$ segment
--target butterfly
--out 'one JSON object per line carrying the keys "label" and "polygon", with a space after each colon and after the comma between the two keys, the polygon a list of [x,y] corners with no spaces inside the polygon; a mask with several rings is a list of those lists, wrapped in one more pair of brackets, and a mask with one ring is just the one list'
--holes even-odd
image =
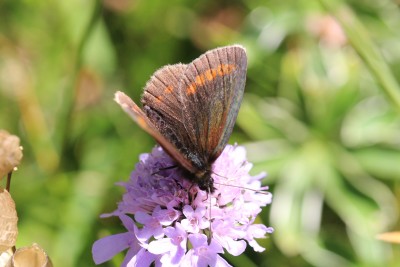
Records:
{"label": "butterfly", "polygon": [[181,64],[167,65],[156,71],[145,86],[141,101],[143,105],[143,110],[136,105],[132,99],[122,92],[116,92],[115,100],[126,113],[130,115],[137,124],[153,137],[161,146],[186,172],[186,178],[198,185],[199,189],[212,193],[215,191],[214,181],[211,175],[212,164],[220,155],[227,143],[236,120],[243,96],[246,81],[247,63],[247,56],[244,47],[237,45],[233,45],[210,50],[188,64]]}

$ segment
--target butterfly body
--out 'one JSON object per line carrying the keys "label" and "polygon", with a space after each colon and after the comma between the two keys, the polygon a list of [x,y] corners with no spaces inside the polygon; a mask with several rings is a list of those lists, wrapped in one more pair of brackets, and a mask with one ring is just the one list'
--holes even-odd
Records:
{"label": "butterfly body", "polygon": [[226,145],[231,134],[239,109],[242,100],[246,78],[247,64],[247,56],[243,47],[235,45],[210,50],[189,64],[183,64],[167,65],[155,72],[146,85],[141,101],[143,105],[142,110],[127,96],[121,92],[116,92],[115,99],[128,114],[146,131],[156,139],[163,148],[187,173],[187,178],[198,185],[200,189],[212,193],[215,189],[211,171],[213,162],[217,159]]}

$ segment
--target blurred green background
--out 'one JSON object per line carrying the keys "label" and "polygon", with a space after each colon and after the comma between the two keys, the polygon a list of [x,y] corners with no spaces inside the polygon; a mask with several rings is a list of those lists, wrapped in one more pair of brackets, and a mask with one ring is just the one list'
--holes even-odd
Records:
{"label": "blurred green background", "polygon": [[[115,90],[123,90],[138,102],[144,85],[154,71],[166,64],[189,62],[207,50],[220,46],[238,43],[246,47],[249,59],[247,84],[244,99],[231,141],[247,146],[249,160],[254,163],[253,174],[266,170],[269,174],[265,180],[274,195],[273,205],[263,211],[260,221],[275,228],[275,233],[260,243],[268,249],[262,255],[249,250],[239,257],[226,257],[235,266],[400,266],[400,247],[376,239],[376,234],[400,229],[398,206],[400,202],[400,91],[397,78],[400,73],[400,22],[399,1],[350,0],[346,1],[312,0],[290,1],[286,0],[167,1],[163,0],[47,1],[0,1],[0,127],[20,137],[24,150],[24,158],[12,181],[11,192],[16,202],[19,218],[19,234],[17,248],[37,242],[47,251],[56,266],[92,266],[91,245],[100,237],[125,231],[116,218],[100,219],[99,214],[113,211],[123,192],[115,183],[127,179],[140,153],[149,152],[156,142],[132,122],[113,100]],[[102,266],[118,266],[125,255],[121,254]]]}

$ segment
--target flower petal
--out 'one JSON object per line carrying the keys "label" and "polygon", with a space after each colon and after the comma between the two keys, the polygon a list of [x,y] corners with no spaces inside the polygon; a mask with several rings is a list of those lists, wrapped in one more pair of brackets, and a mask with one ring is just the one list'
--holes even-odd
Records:
{"label": "flower petal", "polygon": [[142,249],[127,263],[126,267],[146,267],[152,265],[150,264],[156,260],[159,257],[155,255],[150,253],[144,249]]}
{"label": "flower petal", "polygon": [[108,236],[98,240],[93,244],[92,249],[92,253],[93,259],[96,264],[99,264],[104,262],[110,260],[113,256],[129,247],[129,242],[132,238],[132,234],[128,232],[129,233],[125,233]]}
{"label": "flower petal", "polygon": [[162,254],[167,252],[170,251],[173,246],[171,243],[171,239],[169,238],[163,238],[158,240],[150,242],[147,248],[150,253],[157,254]]}
{"label": "flower petal", "polygon": [[222,256],[217,255],[217,256],[216,260],[215,265],[211,266],[212,267],[232,267],[226,260],[221,257]]}
{"label": "flower petal", "polygon": [[119,217],[122,222],[124,226],[127,230],[132,231],[134,232],[137,228],[133,220],[128,216],[124,214],[120,214]]}
{"label": "flower petal", "polygon": [[245,241],[243,240],[234,240],[228,237],[223,240],[220,239],[220,241],[223,241],[223,246],[227,251],[230,254],[234,256],[237,256],[241,254],[245,251],[247,245]]}

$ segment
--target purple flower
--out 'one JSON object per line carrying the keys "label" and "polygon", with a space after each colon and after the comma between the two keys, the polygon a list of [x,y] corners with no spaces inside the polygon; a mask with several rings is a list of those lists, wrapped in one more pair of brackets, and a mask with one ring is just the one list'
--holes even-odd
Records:
{"label": "purple flower", "polygon": [[171,266],[179,264],[183,256],[185,255],[186,251],[187,237],[187,233],[184,229],[179,222],[176,222],[175,227],[169,227],[165,228],[165,232],[166,238],[161,239],[150,242],[147,248],[149,252],[156,255],[163,254],[160,260],[161,263],[167,266]]}
{"label": "purple flower", "polygon": [[222,257],[217,254],[219,253],[223,253],[222,247],[219,243],[212,239],[209,245],[207,241],[207,237],[203,234],[192,234],[188,237],[193,246],[188,252],[185,256],[182,261],[182,266],[205,267],[209,266],[213,267],[216,266],[220,267],[225,266],[230,266]]}
{"label": "purple flower", "polygon": [[206,208],[207,207],[199,207],[195,210],[193,210],[192,206],[188,205],[185,205],[183,209],[183,213],[186,218],[181,221],[182,225],[186,230],[187,231],[193,233],[198,233],[201,229],[205,229],[209,227],[209,223],[208,219],[205,218]]}
{"label": "purple flower", "polygon": [[225,251],[230,254],[236,256],[244,252],[248,243],[257,253],[265,250],[257,243],[255,238],[265,238],[266,234],[273,233],[273,228],[260,224],[253,224],[262,207],[271,203],[272,195],[266,191],[269,187],[262,187],[260,181],[266,175],[249,176],[252,165],[246,161],[246,153],[244,147],[227,145],[223,152],[214,163],[212,168],[215,190],[213,194],[202,191],[190,181],[185,179],[184,172],[179,168],[167,168],[177,164],[159,147],[154,148],[151,154],[144,154],[140,156],[140,161],[132,173],[129,182],[119,184],[127,189],[116,211],[103,216],[118,216],[128,232],[105,237],[95,242],[92,249],[93,257],[96,265],[109,260],[116,254],[126,249],[128,251],[121,266],[149,266],[153,263],[157,266],[230,266],[220,255]]}

